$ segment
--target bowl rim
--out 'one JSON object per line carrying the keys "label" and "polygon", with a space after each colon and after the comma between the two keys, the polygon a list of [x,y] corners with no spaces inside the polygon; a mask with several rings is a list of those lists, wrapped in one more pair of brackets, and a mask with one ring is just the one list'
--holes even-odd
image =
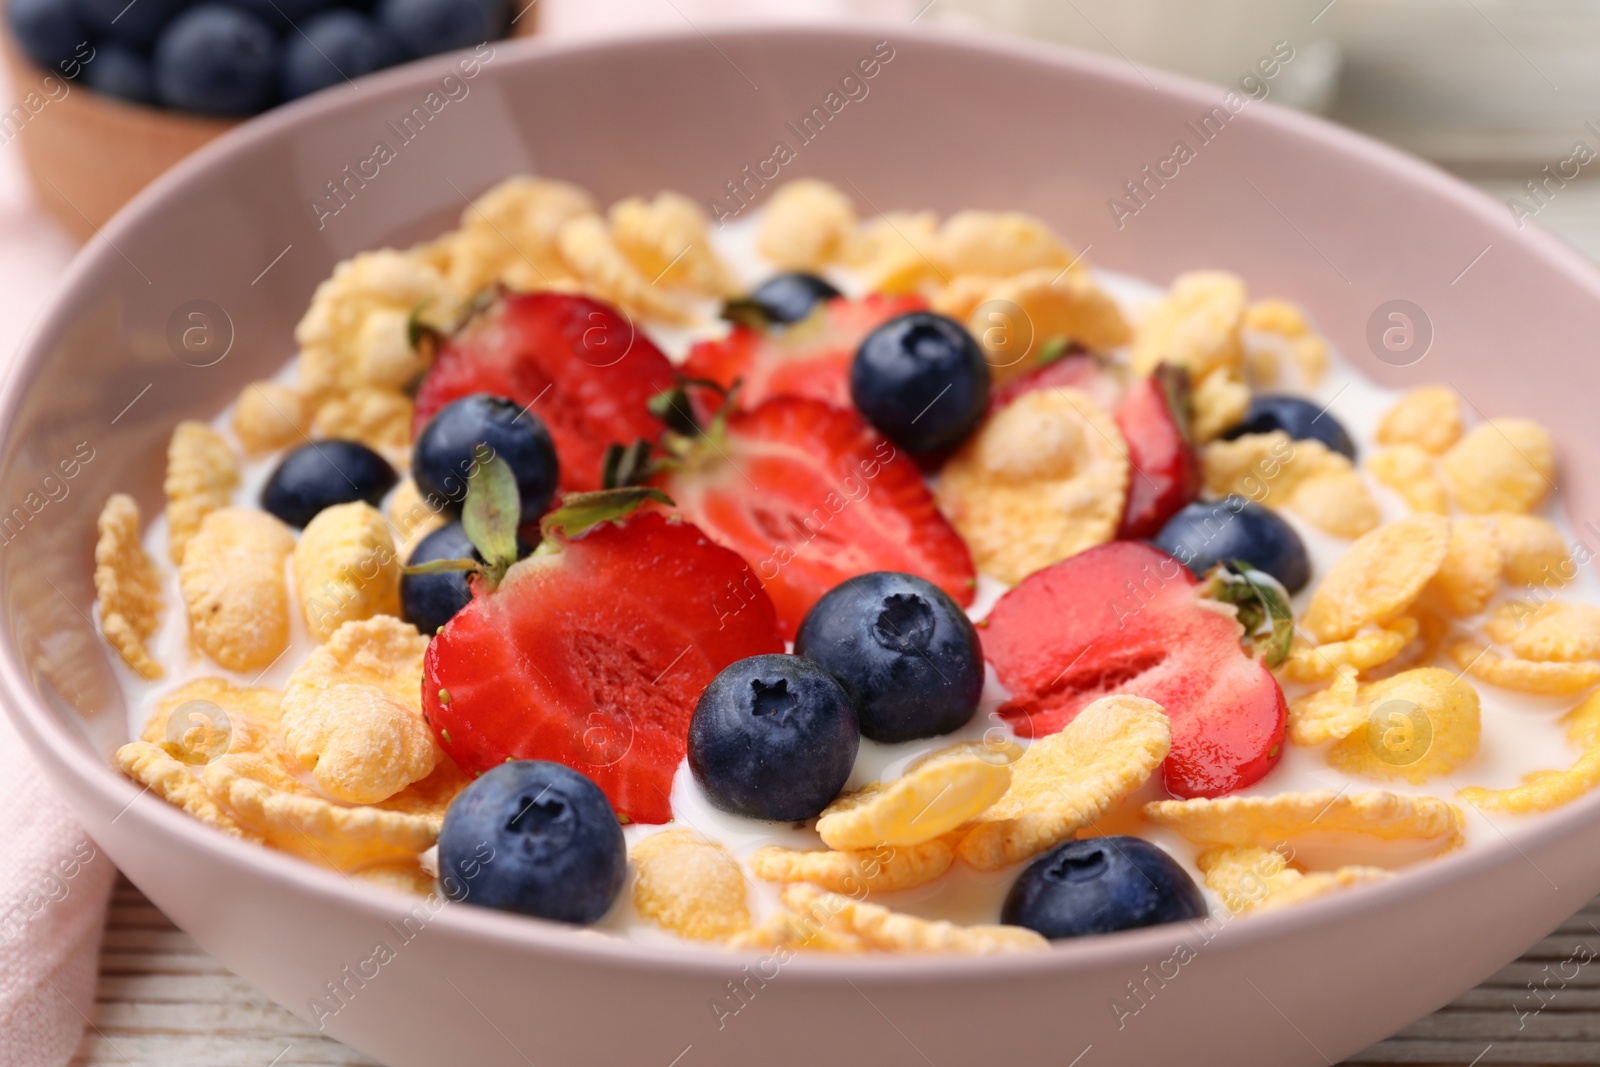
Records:
{"label": "bowl rim", "polygon": [[[242,873],[314,901],[344,906],[380,922],[393,917],[396,905],[416,906],[420,898],[324,869],[286,853],[229,837],[136,786],[95,754],[44,706],[8,633],[0,643],[0,704],[41,763],[54,763],[104,804],[187,847],[209,850]],[[797,39],[856,42],[867,36],[1077,70],[1121,92],[1172,94],[1189,103],[1214,104],[1216,85],[1056,45],[995,34],[870,20],[839,24],[766,19],[669,30],[639,30],[612,36],[558,40],[536,37],[490,42],[508,53],[500,69],[562,57],[598,56],[698,43],[783,47]],[[386,90],[430,84],[452,68],[466,52],[453,52],[393,68],[280,107],[231,129],[179,163],[136,196],[75,254],[54,294],[37,313],[0,381],[0,425],[14,421],[29,379],[48,353],[44,339],[56,336],[71,317],[71,295],[101,266],[118,256],[116,238],[137,228],[147,210],[203,180],[237,152],[266,145],[289,129],[358,102],[362,89]],[[784,963],[785,973],[802,984],[831,985],[847,979],[875,986],[938,984],[987,976],[1081,973],[1143,962],[1170,952],[1173,938],[1198,927],[1199,920],[1055,944],[1049,952],[972,957],[887,954],[863,959],[801,953]],[[1543,813],[1477,848],[1457,850],[1391,879],[1251,917],[1245,924],[1213,920],[1236,949],[1312,927],[1351,921],[1429,894],[1444,883],[1473,876],[1526,854],[1518,841],[1537,849],[1600,817],[1600,790],[1557,810]],[[562,961],[615,963],[640,972],[718,979],[773,950],[707,951],[706,946],[636,941],[484,908],[440,907],[429,925],[463,941],[500,949],[508,945]],[[1323,119],[1262,101],[1247,119],[1276,133],[1351,156],[1407,185],[1425,189],[1530,250],[1600,299],[1600,268],[1542,227],[1515,228],[1500,205],[1434,166]]]}

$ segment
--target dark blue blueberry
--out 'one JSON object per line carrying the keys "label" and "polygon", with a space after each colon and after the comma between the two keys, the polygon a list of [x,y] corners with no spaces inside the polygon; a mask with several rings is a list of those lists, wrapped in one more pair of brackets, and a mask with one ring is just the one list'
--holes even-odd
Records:
{"label": "dark blue blueberry", "polygon": [[85,66],[85,76],[88,85],[97,92],[138,103],[151,104],[156,103],[156,90],[153,64],[144,54],[129,46],[108,41],[99,46],[94,60]]}
{"label": "dark blue blueberry", "polygon": [[1190,503],[1173,516],[1152,540],[1156,545],[1186,565],[1198,578],[1222,561],[1242,560],[1272,576],[1292,594],[1305,587],[1311,575],[1311,563],[1304,543],[1292,527],[1272,510],[1235,495],[1220,501]]}
{"label": "dark blue blueberry", "polygon": [[279,70],[279,45],[275,33],[264,21],[244,11],[212,1],[190,9],[173,20],[160,35],[155,46],[156,83],[161,100],[173,108],[196,113],[228,116],[253,114],[273,104],[277,97]]}
{"label": "dark blue blueberry", "polygon": [[1246,434],[1266,433],[1281,429],[1293,440],[1318,440],[1333,450],[1353,459],[1356,453],[1355,444],[1345,429],[1325,407],[1298,397],[1278,394],[1256,394],[1252,398],[1244,420],[1223,434],[1224,439],[1233,439]]}
{"label": "dark blue blueberry", "polygon": [[622,888],[627,868],[626,846],[622,829],[604,793],[590,779],[562,765],[539,760],[502,763],[473,781],[448,807],[437,844],[441,889],[448,899],[569,923],[588,925],[604,917]]}
{"label": "dark blue blueberry", "polygon": [[848,696],[837,680],[811,660],[796,656],[769,654],[745,658],[725,668],[700,695],[688,732],[688,761],[695,779],[717,808],[756,819],[796,823],[816,816],[837,797],[851,774],[860,743],[860,729]]}
{"label": "dark blue blueberry", "polygon": [[1125,835],[1068,841],[1034,860],[1019,876],[1004,902],[1001,918],[1003,923],[1026,927],[1050,939],[1072,938],[1200,918],[1209,913],[1203,895],[1190,876],[1165,851],[1142,839]]}
{"label": "dark blue blueberry", "polygon": [[508,0],[381,0],[376,9],[376,17],[398,40],[411,56],[422,56],[469,47],[502,37],[507,32],[510,16]]}
{"label": "dark blue blueberry", "polygon": [[941,589],[920,577],[896,572],[877,572],[850,579],[824,595],[804,617],[795,639],[794,652],[820,664],[842,684],[856,709],[862,735],[874,741],[894,743],[946,734],[966,724],[975,713],[984,683],[983,655],[977,631],[965,612]]}
{"label": "dark blue blueberry", "polygon": [[397,481],[397,474],[384,458],[363,444],[344,440],[321,440],[300,446],[284,457],[261,491],[261,507],[292,526],[302,528],[326,507],[362,500],[376,507]]}
{"label": "dark blue blueberry", "polygon": [[81,19],[102,44],[116,42],[146,52],[153,44],[162,29],[179,13],[191,4],[194,0],[139,0],[131,4],[125,0],[55,0],[63,6],[75,6]]}
{"label": "dark blue blueberry", "polygon": [[303,27],[311,16],[339,2],[339,0],[221,0],[253,15],[286,37],[298,27]]}
{"label": "dark blue blueberry", "polygon": [[282,88],[284,99],[294,99],[394,64],[400,60],[399,47],[389,34],[370,18],[349,10],[336,10],[314,16],[301,27],[302,33],[292,34],[285,39],[283,54]]}
{"label": "dark blue blueberry", "polygon": [[807,318],[818,305],[842,295],[836,288],[821,278],[802,272],[776,274],[748,294],[747,300],[761,309],[767,319],[775,323],[786,324],[797,322]]}
{"label": "dark blue blueberry", "polygon": [[[425,635],[432,635],[470,602],[472,595],[467,572],[446,572],[437,574],[403,574],[399,583],[403,617]],[[472,559],[483,563],[482,555],[475,550],[460,521],[449,523],[427,535],[415,546],[406,562],[408,566],[446,559]],[[518,538],[518,558],[528,555],[532,549]]]}
{"label": "dark blue blueberry", "polygon": [[413,458],[413,478],[425,499],[437,501],[445,511],[458,514],[472,473],[477,469],[477,446],[484,445],[506,462],[517,480],[521,522],[536,521],[546,510],[558,485],[559,469],[557,455],[547,428],[539,418],[511,400],[480,392],[455,400],[437,413],[416,442]]}
{"label": "dark blue blueberry", "polygon": [[64,73],[63,65],[79,61],[90,54],[88,46],[89,33],[73,6],[63,0],[9,0],[7,14],[11,29],[22,50],[34,63],[55,73]]}
{"label": "dark blue blueberry", "polygon": [[850,378],[851,398],[863,417],[891,441],[912,453],[931,452],[955,446],[975,428],[987,407],[990,371],[979,346],[959,322],[928,312],[914,312],[886,322],[866,337],[853,359]]}

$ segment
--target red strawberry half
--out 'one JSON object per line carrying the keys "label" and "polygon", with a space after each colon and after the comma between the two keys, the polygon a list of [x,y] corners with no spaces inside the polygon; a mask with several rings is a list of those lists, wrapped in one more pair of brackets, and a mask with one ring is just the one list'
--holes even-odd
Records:
{"label": "red strawberry half", "polygon": [[461,397],[481,391],[507,397],[530,408],[548,426],[559,456],[561,489],[571,492],[599,489],[604,452],[611,443],[628,444],[639,438],[654,439],[664,427],[645,407],[650,398],[673,385],[675,373],[663,354],[616,309],[587,297],[547,292],[508,295],[443,344],[416,397],[414,432],[418,435],[440,408]]}
{"label": "red strawberry half", "polygon": [[1059,731],[1095,698],[1116,693],[1136,694],[1161,704],[1171,719],[1174,745],[1163,769],[1167,790],[1179,797],[1218,796],[1256,782],[1276,764],[1282,752],[1286,715],[1283,693],[1270,671],[1241,647],[1242,626],[1223,608],[1198,596],[1196,579],[1176,560],[1150,545],[1113,541],[1032,574],[1000,599],[981,630],[984,652],[1013,696],[998,710],[1022,736],[1038,737]]}
{"label": "red strawberry half", "polygon": [[962,606],[972,602],[976,573],[966,544],[938,510],[916,466],[852,412],[810,399],[779,396],[713,427],[680,467],[658,479],[684,516],[749,562],[776,605],[781,633],[791,639],[805,613],[825,593],[850,577],[883,569],[916,574],[940,586]]}
{"label": "red strawberry half", "polygon": [[859,345],[871,331],[888,320],[925,306],[920,297],[873,295],[857,301],[836,297],[806,320],[787,327],[761,329],[740,323],[722,340],[700,342],[692,347],[683,371],[686,377],[715,381],[727,389],[737,379],[742,381],[738,404],[750,409],[775,396],[802,396],[822,400],[842,408],[850,408],[849,368]]}
{"label": "red strawberry half", "polygon": [[434,637],[424,660],[423,706],[440,744],[462,769],[477,775],[510,759],[544,759],[565,764],[597,782],[619,813],[637,822],[660,823],[671,820],[670,792],[674,774],[685,755],[688,724],[701,691],[724,667],[747,656],[783,651],[771,603],[741,557],[713,543],[694,526],[655,512],[597,526],[571,541],[560,538],[556,551],[536,553],[513,566],[494,592],[481,592]]}

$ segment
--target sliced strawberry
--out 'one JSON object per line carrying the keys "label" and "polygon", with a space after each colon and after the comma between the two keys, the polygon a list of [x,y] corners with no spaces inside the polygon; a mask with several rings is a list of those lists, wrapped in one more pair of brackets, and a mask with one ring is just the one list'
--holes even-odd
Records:
{"label": "sliced strawberry", "polygon": [[1026,393],[1049,388],[1072,388],[1087,392],[1105,409],[1114,410],[1120,401],[1123,389],[1120,379],[1105,363],[1078,350],[1007,381],[992,392],[988,412],[992,415]]}
{"label": "sliced strawberry", "polygon": [[1218,796],[1256,782],[1276,764],[1282,752],[1286,715],[1283,693],[1270,671],[1241,647],[1242,628],[1227,610],[1197,596],[1197,581],[1178,561],[1150,545],[1113,541],[1032,574],[998,601],[981,630],[985,654],[1013,696],[998,710],[1022,736],[1035,737],[1055,733],[1098,697],[1123,692],[1161,703],[1172,721],[1173,745],[1163,770],[1167,790],[1180,797]]}
{"label": "sliced strawberry", "polygon": [[763,330],[738,323],[725,339],[700,342],[692,347],[684,367],[686,377],[706,379],[730,388],[736,378],[742,381],[739,406],[752,409],[773,396],[802,396],[825,401],[841,408],[850,408],[849,369],[858,346],[873,329],[893,318],[926,306],[922,299],[912,296],[872,295],[858,301],[835,297],[818,313],[794,325]]}
{"label": "sliced strawberry", "polygon": [[673,385],[674,371],[665,357],[631,322],[609,305],[578,295],[543,292],[508,295],[443,344],[416,397],[414,430],[418,435],[435,413],[451,401],[479,391],[504,396],[529,407],[548,426],[559,456],[561,488],[569,492],[599,489],[604,452],[611,443],[628,444],[639,438],[654,439],[664,427],[645,407],[651,397]]}
{"label": "sliced strawberry", "polygon": [[670,793],[674,774],[685,755],[688,724],[701,691],[724,667],[747,656],[783,651],[772,604],[742,558],[712,542],[693,525],[650,512],[600,526],[550,552],[532,555],[513,566],[496,590],[476,596],[431,642],[426,656],[422,704],[441,746],[463,770],[477,775],[509,759],[542,759],[563,763],[595,780],[620,814],[638,822],[659,823],[671,820]]}
{"label": "sliced strawberry", "polygon": [[938,510],[916,466],[852,412],[810,399],[780,396],[729,418],[724,431],[715,429],[682,466],[659,480],[684,516],[750,562],[776,605],[781,633],[791,639],[805,613],[825,593],[850,577],[883,569],[916,574],[938,585],[964,606],[974,596],[975,570],[966,544]]}

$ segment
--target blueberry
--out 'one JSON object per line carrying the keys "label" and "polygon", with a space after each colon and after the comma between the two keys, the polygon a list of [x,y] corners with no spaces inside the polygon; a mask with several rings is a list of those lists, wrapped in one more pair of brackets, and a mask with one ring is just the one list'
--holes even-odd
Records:
{"label": "blueberry", "polygon": [[547,761],[519,761],[500,764],[472,782],[448,807],[437,844],[441,889],[449,899],[568,923],[587,924],[599,920],[610,909],[622,887],[627,869],[626,846],[622,829],[604,793],[590,779],[565,766]]}
{"label": "blueberry", "polygon": [[[403,617],[425,635],[432,635],[470,602],[472,596],[467,572],[447,572],[438,574],[403,574],[400,581],[400,594]],[[475,550],[460,521],[449,523],[425,536],[415,547],[406,561],[408,565],[448,559],[474,559],[482,562],[482,556]],[[528,555],[532,548],[518,538],[518,558]]]}
{"label": "blueberry", "polygon": [[901,742],[948,733],[966,724],[975,713],[984,683],[983,657],[978,633],[967,615],[942,589],[917,576],[893,572],[875,572],[852,579],[827,592],[806,614],[795,637],[794,652],[818,663],[841,683],[856,710],[862,735],[877,742]]}
{"label": "blueberry", "polygon": [[417,439],[413,459],[413,478],[425,499],[437,501],[447,512],[458,513],[466,494],[467,482],[477,465],[476,448],[484,444],[508,464],[516,479],[521,501],[521,522],[536,521],[548,507],[558,483],[559,465],[553,442],[543,421],[513,401],[482,392],[458,399],[439,411]]}
{"label": "blueberry", "polygon": [[813,661],[797,656],[769,654],[746,658],[729,665],[703,690],[692,717],[688,735],[688,761],[695,779],[716,808],[763,820],[794,822],[816,817],[839,794],[852,772],[861,737],[856,715],[840,683]]}
{"label": "blueberry", "polygon": [[89,33],[72,5],[62,0],[10,0],[7,13],[12,31],[23,52],[35,63],[53,72],[59,72],[64,65],[89,54],[86,48],[79,56],[79,46],[87,45]]}
{"label": "blueberry", "polygon": [[[102,43],[118,43],[146,52],[153,44],[162,29],[179,13],[191,4],[193,0],[138,0],[130,5],[129,0],[55,0],[63,6],[75,6],[80,18]],[[103,50],[96,61],[103,57]]]}
{"label": "blueberry", "polygon": [[981,420],[988,400],[989,369],[979,346],[959,322],[928,312],[914,312],[885,322],[865,338],[852,361],[850,380],[851,398],[862,415],[892,442],[913,453],[936,451],[958,444]]}
{"label": "blueberry", "polygon": [[285,99],[294,99],[394,64],[400,60],[399,48],[387,32],[371,19],[352,11],[336,10],[314,16],[301,27],[302,31],[286,38],[283,53],[282,88]]}
{"label": "blueberry", "polygon": [[1018,877],[1002,906],[1002,923],[1027,927],[1050,939],[1069,938],[1201,918],[1209,912],[1201,891],[1180,865],[1161,849],[1138,837],[1113,836],[1069,841],[1037,858]]}
{"label": "blueberry", "polygon": [[1252,398],[1244,420],[1221,435],[1226,439],[1233,439],[1246,434],[1266,433],[1281,429],[1293,440],[1318,440],[1332,450],[1354,460],[1356,452],[1355,444],[1345,429],[1325,407],[1297,397],[1279,394],[1256,394]]}
{"label": "blueberry", "polygon": [[323,440],[305,444],[292,451],[279,463],[261,492],[261,507],[293,527],[303,527],[327,507],[362,500],[376,506],[397,481],[397,474],[382,456],[359,442],[340,440]]}
{"label": "blueberry", "polygon": [[264,109],[276,101],[279,70],[279,44],[273,31],[263,20],[235,8],[212,2],[195,7],[176,17],[162,32],[155,45],[156,82],[161,101],[174,108],[202,114],[247,115]]}
{"label": "blueberry", "polygon": [[766,318],[775,323],[786,324],[797,322],[807,318],[817,306],[842,295],[836,288],[821,278],[802,272],[776,274],[749,293],[747,300],[761,309]]}
{"label": "blueberry", "polygon": [[411,56],[422,56],[468,47],[499,38],[507,32],[510,14],[508,0],[380,0],[376,10],[378,20],[396,37]]}
{"label": "blueberry", "polygon": [[131,47],[114,42],[107,42],[99,46],[94,60],[85,66],[85,75],[88,86],[98,92],[136,103],[153,104],[157,100],[153,65],[145,55]]}
{"label": "blueberry", "polygon": [[1235,495],[1220,501],[1191,503],[1176,513],[1156,535],[1153,543],[1186,565],[1198,578],[1217,564],[1229,560],[1242,560],[1271,575],[1292,594],[1306,586],[1311,574],[1311,563],[1302,539],[1286,521],[1271,510]]}
{"label": "blueberry", "polygon": [[260,19],[279,33],[287,35],[305,24],[305,20],[322,10],[331,6],[339,0],[222,0],[230,5],[241,9]]}

